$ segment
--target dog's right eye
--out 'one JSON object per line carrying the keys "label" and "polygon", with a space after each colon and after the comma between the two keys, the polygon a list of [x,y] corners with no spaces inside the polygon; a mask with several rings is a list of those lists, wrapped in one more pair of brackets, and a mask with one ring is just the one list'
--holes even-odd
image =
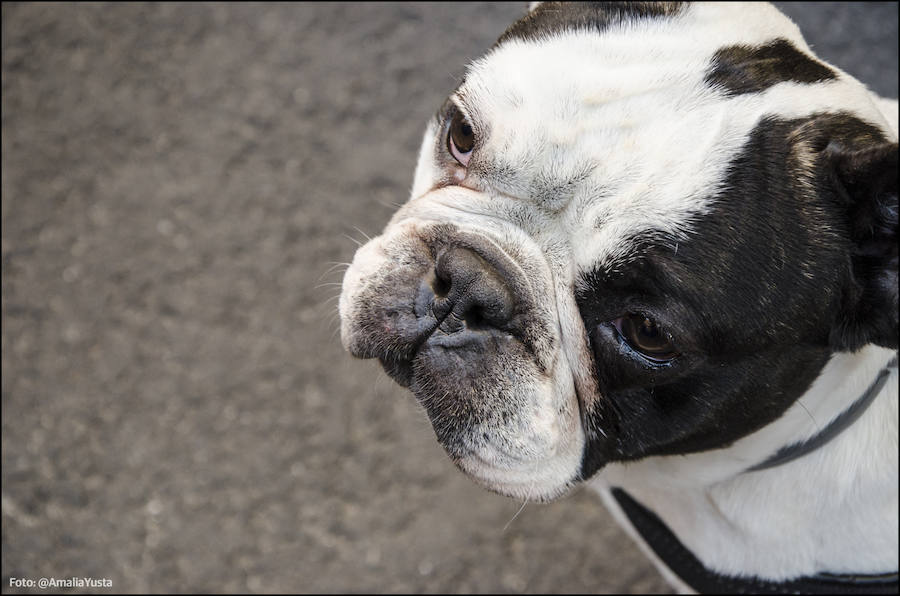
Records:
{"label": "dog's right eye", "polygon": [[633,350],[651,362],[658,364],[666,363],[676,358],[679,354],[674,345],[670,334],[652,319],[642,314],[636,314],[632,313],[619,318],[612,323],[622,340]]}
{"label": "dog's right eye", "polygon": [[468,165],[475,143],[475,135],[471,126],[462,113],[457,109],[453,116],[449,127],[447,139],[447,147],[452,156],[464,167]]}

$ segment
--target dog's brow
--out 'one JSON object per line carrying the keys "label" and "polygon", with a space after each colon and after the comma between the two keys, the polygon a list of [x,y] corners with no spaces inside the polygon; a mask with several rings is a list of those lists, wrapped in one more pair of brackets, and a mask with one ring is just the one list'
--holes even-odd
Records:
{"label": "dog's brow", "polygon": [[464,87],[460,86],[455,90],[451,96],[451,100],[471,118],[477,110],[475,108],[474,103],[475,103],[470,94]]}

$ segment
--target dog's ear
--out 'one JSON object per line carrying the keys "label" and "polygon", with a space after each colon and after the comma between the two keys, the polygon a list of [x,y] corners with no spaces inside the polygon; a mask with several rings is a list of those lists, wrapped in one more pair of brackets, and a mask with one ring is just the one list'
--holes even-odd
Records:
{"label": "dog's ear", "polygon": [[835,191],[847,217],[851,249],[851,281],[845,291],[841,316],[831,334],[831,344],[838,350],[856,350],[868,343],[898,349],[898,143],[881,142],[863,149],[849,150],[833,141],[825,150],[828,184]]}

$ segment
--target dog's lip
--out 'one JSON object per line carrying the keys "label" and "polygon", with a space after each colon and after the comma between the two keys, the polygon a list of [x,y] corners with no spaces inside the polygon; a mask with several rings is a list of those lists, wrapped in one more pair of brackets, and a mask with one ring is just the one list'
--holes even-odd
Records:
{"label": "dog's lip", "polygon": [[420,321],[430,316],[432,320],[422,327],[422,331],[401,353],[390,351],[376,356],[389,376],[403,387],[410,387],[414,378],[415,370],[415,361],[425,347],[435,347],[447,349],[459,349],[484,341],[490,336],[514,337],[533,353],[533,350],[522,337],[524,333],[498,328],[476,330],[467,328],[458,332],[447,332],[441,329],[441,325],[449,317],[454,316],[452,305],[441,317],[434,317],[433,309],[429,306],[424,306],[424,302],[430,302],[434,297],[433,290],[424,282],[417,293],[414,310],[420,310]]}
{"label": "dog's lip", "polygon": [[[403,387],[411,388],[415,374],[415,362],[424,347],[430,345],[450,349],[454,349],[475,342],[477,338],[469,338],[449,339],[442,337],[434,338],[437,329],[430,332],[414,345],[409,356],[405,357],[399,357],[392,354],[381,355],[377,357],[386,373],[396,382]],[[480,333],[502,333],[501,331],[479,332]]]}

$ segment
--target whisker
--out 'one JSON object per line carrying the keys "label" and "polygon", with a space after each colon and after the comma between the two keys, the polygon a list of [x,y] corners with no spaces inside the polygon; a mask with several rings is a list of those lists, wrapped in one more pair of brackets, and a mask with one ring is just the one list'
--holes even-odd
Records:
{"label": "whisker", "polygon": [[529,496],[534,485],[534,479],[532,482],[527,492],[524,500],[521,506],[511,519],[508,521],[501,531],[501,534],[506,532],[506,531],[512,523],[521,513],[524,509],[528,502]]}
{"label": "whisker", "polygon": [[332,287],[336,286],[340,287],[344,284],[341,282],[323,282],[314,286],[314,289],[319,289],[325,287]]}
{"label": "whisker", "polygon": [[370,237],[364,232],[359,228],[357,226],[353,226],[354,229],[365,237],[367,241],[371,241],[371,237]]}
{"label": "whisker", "polygon": [[387,201],[377,198],[374,200],[381,205],[385,207],[393,209],[397,209],[401,208],[404,204],[391,201]]}
{"label": "whisker", "polygon": [[330,296],[325,297],[319,304],[323,311],[327,312],[331,312],[334,307],[336,301],[340,300],[341,293],[337,293],[337,294]]}
{"label": "whisker", "polygon": [[351,263],[339,262],[330,262],[331,266],[324,272],[320,276],[316,281],[321,281],[321,279],[330,273],[343,266],[345,270],[350,267]]}
{"label": "whisker", "polygon": [[352,237],[347,234],[342,234],[342,236],[350,240],[355,243],[358,247],[362,247],[363,243],[360,241]]}

